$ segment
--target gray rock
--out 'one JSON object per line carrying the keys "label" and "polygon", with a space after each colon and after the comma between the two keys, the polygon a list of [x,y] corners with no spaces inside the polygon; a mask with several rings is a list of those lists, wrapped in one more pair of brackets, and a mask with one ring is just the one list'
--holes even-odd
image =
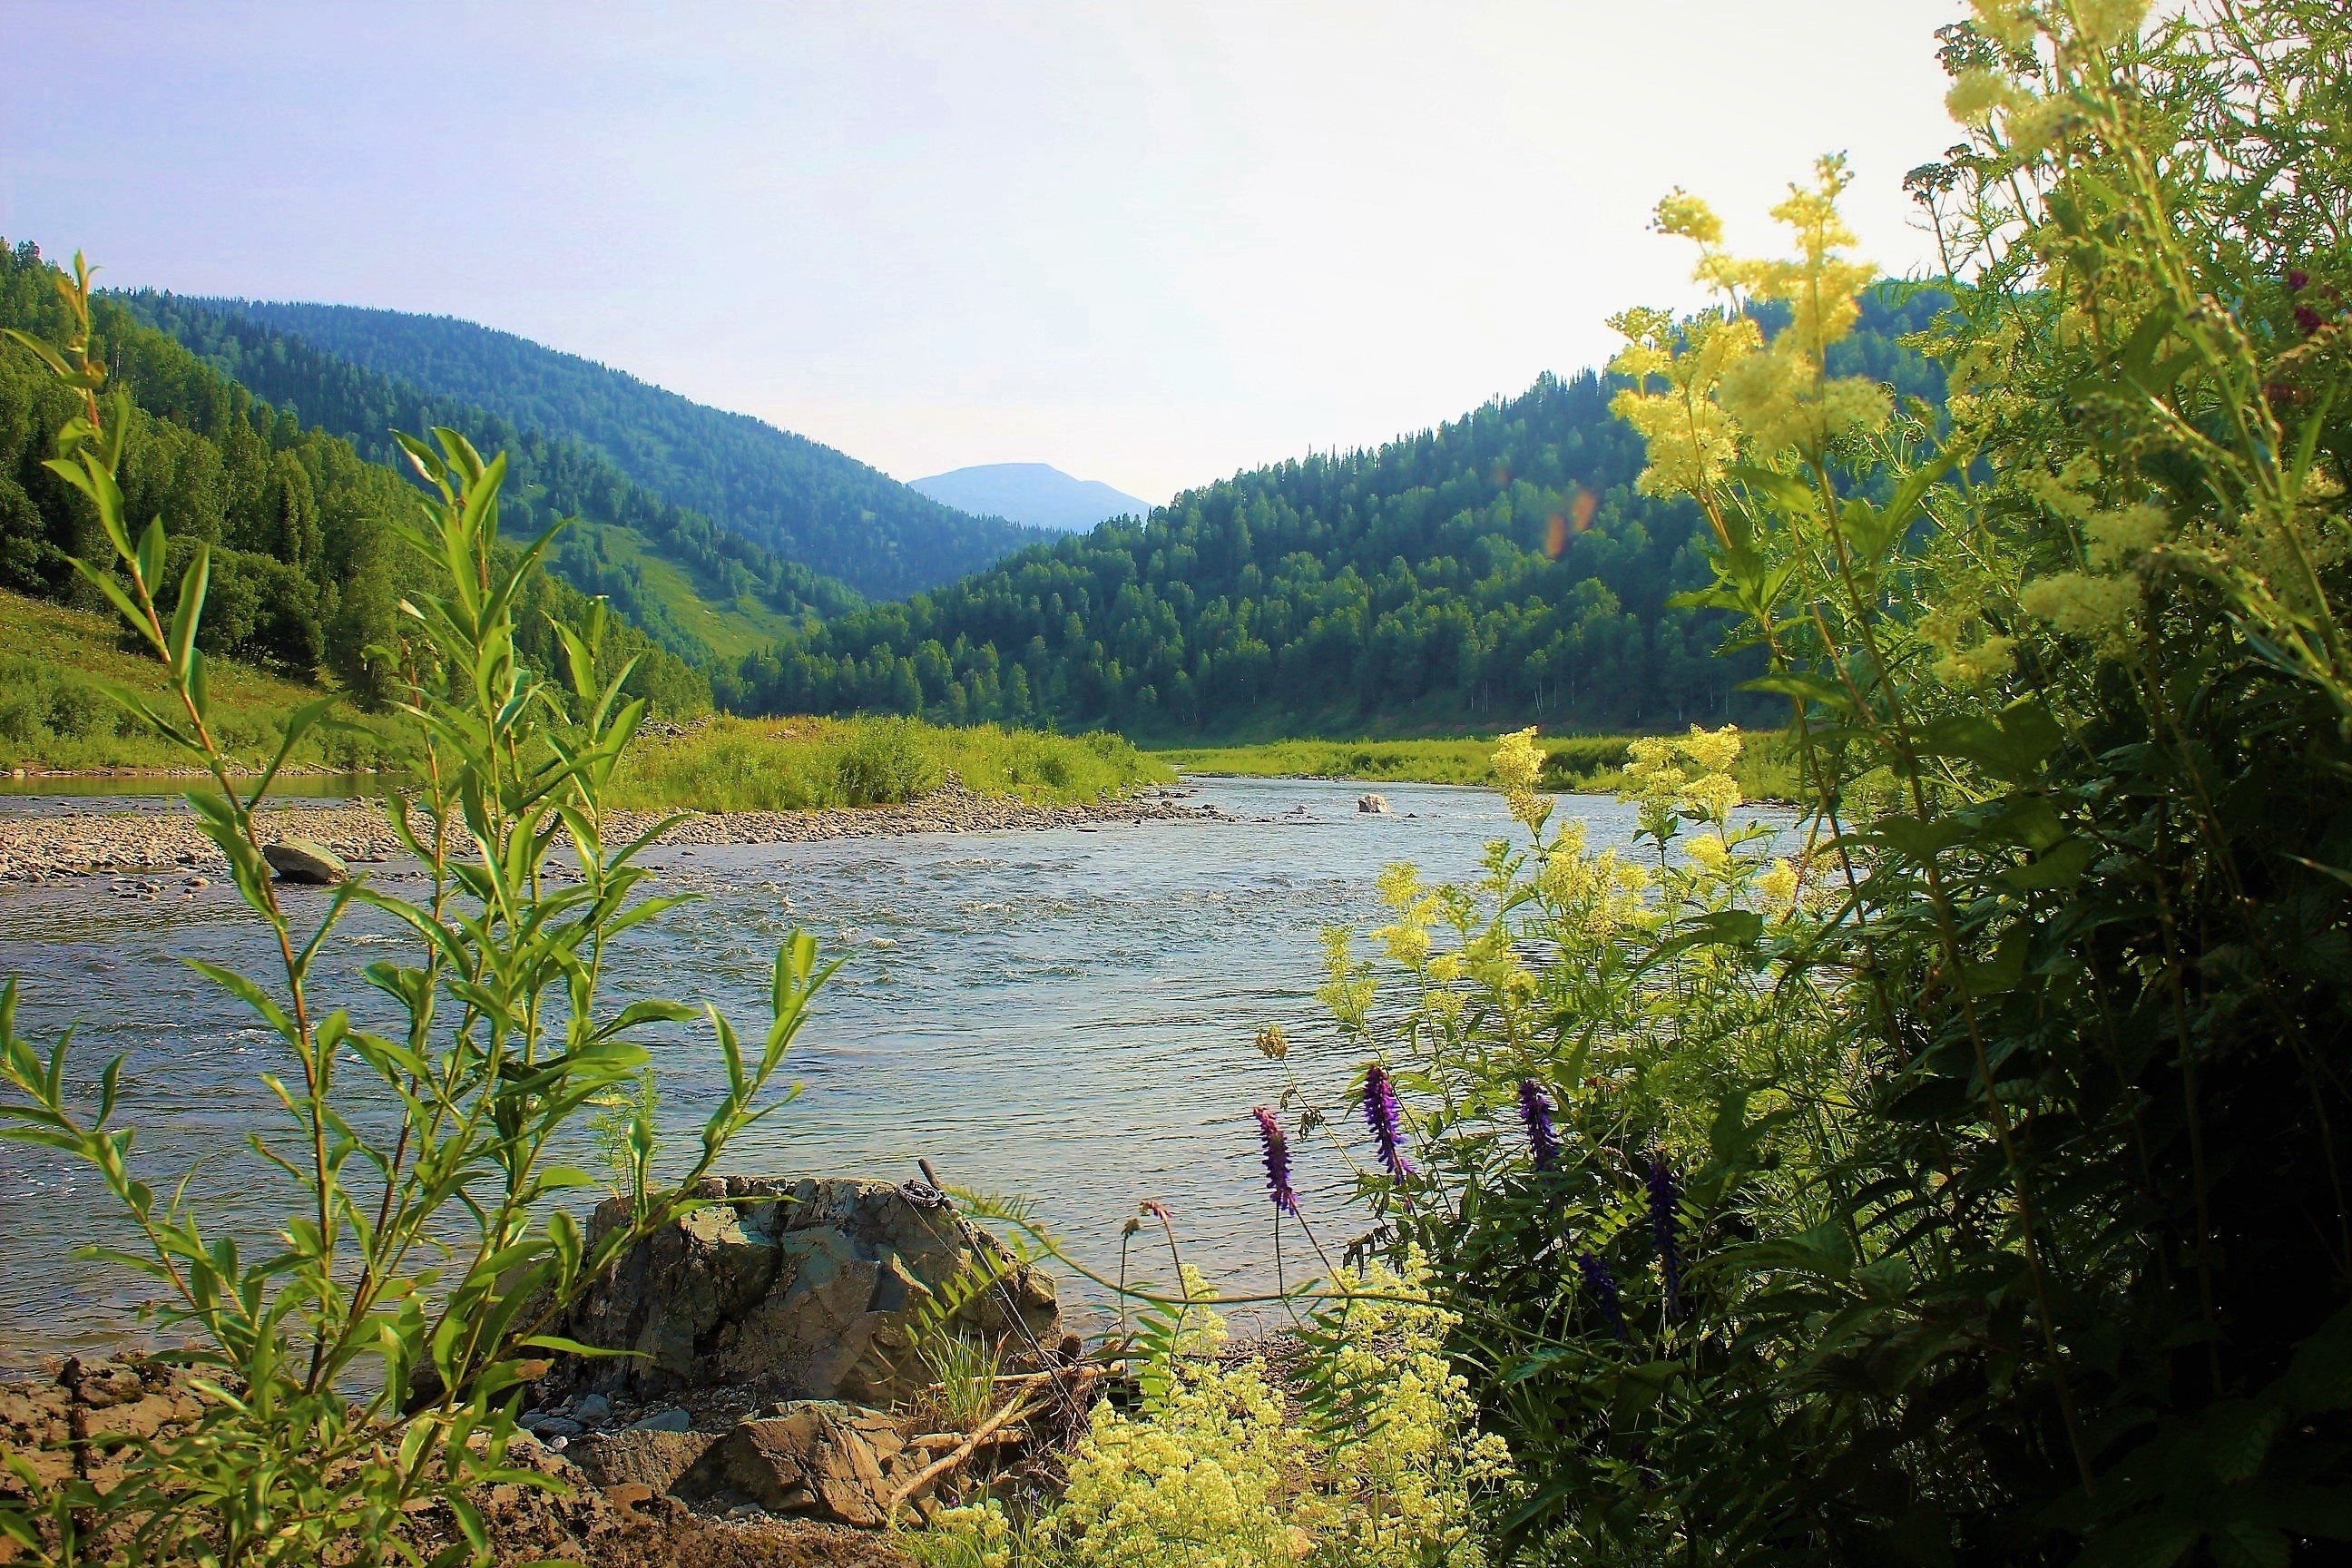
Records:
{"label": "gray rock", "polygon": [[690,1431],[692,1426],[691,1417],[685,1409],[672,1407],[631,1424],[625,1430],[631,1432],[656,1433],[686,1433]]}
{"label": "gray rock", "polygon": [[602,1394],[590,1394],[575,1401],[572,1410],[572,1418],[587,1426],[600,1426],[611,1420],[612,1408],[609,1401]]}
{"label": "gray rock", "polygon": [[785,1403],[772,1417],[743,1421],[728,1434],[717,1456],[727,1483],[772,1512],[814,1516],[853,1526],[871,1528],[886,1523],[885,1506],[892,1489],[885,1474],[905,1447],[906,1432],[896,1418],[828,1400]]}
{"label": "gray rock", "polygon": [[[655,1402],[720,1386],[784,1398],[845,1399],[885,1407],[930,1382],[908,1337],[909,1321],[933,1292],[969,1267],[1005,1272],[1005,1290],[988,1289],[964,1310],[964,1327],[1020,1350],[1030,1334],[1050,1345],[1060,1334],[1054,1280],[1034,1267],[1013,1268],[1010,1253],[982,1232],[963,1233],[951,1208],[929,1206],[928,1196],[877,1181],[733,1178],[707,1180],[702,1196],[733,1201],[696,1211],[654,1235],[611,1266],[554,1331],[591,1346],[637,1352],[625,1359],[561,1358],[539,1388],[542,1398],[593,1393]],[[628,1215],[616,1200],[600,1206],[590,1226],[592,1246]]]}
{"label": "gray rock", "polygon": [[349,873],[345,862],[331,850],[315,841],[304,838],[285,838],[263,847],[263,855],[281,881],[304,885],[327,886],[345,881]]}
{"label": "gray rock", "polygon": [[572,1437],[580,1435],[583,1429],[582,1424],[577,1421],[556,1415],[550,1415],[530,1417],[525,1424],[533,1435],[543,1440]]}
{"label": "gray rock", "polygon": [[566,1455],[601,1489],[634,1483],[644,1486],[652,1493],[707,1491],[717,1476],[701,1474],[706,1455],[721,1440],[717,1433],[625,1430],[589,1434],[569,1444]]}

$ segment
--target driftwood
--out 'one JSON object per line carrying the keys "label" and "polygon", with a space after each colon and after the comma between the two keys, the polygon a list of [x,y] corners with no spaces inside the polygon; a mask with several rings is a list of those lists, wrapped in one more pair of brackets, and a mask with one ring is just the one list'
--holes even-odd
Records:
{"label": "driftwood", "polygon": [[[1003,1407],[964,1437],[950,1434],[929,1434],[910,1438],[908,1446],[927,1449],[944,1440],[954,1440],[954,1447],[894,1490],[884,1503],[885,1519],[895,1519],[898,1510],[922,1489],[963,1465],[983,1447],[1018,1439],[1020,1434],[1003,1430],[1019,1417],[1032,1413],[1038,1407],[1017,1392]],[[1103,1375],[1108,1369],[1095,1366],[1074,1366],[993,1378],[992,1383],[1022,1390],[1056,1382],[1066,1395],[1074,1395],[1077,1386]]]}
{"label": "driftwood", "polygon": [[1016,1397],[946,1455],[929,1464],[892,1492],[883,1504],[886,1521],[895,1520],[898,1510],[919,1490],[963,1464],[998,1431],[1018,1416],[1027,1414],[1034,1407]]}

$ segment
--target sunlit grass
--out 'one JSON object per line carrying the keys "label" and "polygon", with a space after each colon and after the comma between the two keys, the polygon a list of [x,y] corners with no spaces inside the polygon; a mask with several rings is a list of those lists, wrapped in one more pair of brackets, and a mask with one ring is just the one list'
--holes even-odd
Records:
{"label": "sunlit grass", "polygon": [[[1494,737],[1351,742],[1294,740],[1244,746],[1187,748],[1155,751],[1147,754],[1186,773],[1256,777],[1328,778],[1368,782],[1425,783],[1480,785],[1493,784]],[[1571,736],[1538,738],[1546,757],[1543,787],[1562,792],[1610,792],[1617,786],[1630,736]],[[1793,798],[1799,780],[1778,731],[1754,733],[1735,772],[1749,799]]]}
{"label": "sunlit grass", "polygon": [[1172,779],[1174,771],[1114,734],[1069,736],[991,725],[949,728],[900,718],[749,720],[724,716],[680,735],[642,739],[633,747],[611,791],[611,804],[625,808],[721,811],[784,810],[898,804],[920,799],[954,779],[976,795],[1055,805],[1091,803]]}

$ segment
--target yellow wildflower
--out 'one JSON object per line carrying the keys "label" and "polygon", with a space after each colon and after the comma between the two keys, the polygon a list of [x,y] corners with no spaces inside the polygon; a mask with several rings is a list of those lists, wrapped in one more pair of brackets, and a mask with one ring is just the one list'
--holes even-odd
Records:
{"label": "yellow wildflower", "polygon": [[1679,793],[1679,800],[1714,824],[1720,825],[1727,821],[1730,811],[1741,804],[1744,798],[1737,780],[1726,773],[1715,773],[1704,776],[1685,786]]}
{"label": "yellow wildflower", "polygon": [[1534,793],[1545,763],[1545,754],[1536,742],[1536,730],[1533,726],[1502,736],[1491,761],[1511,815],[1532,831],[1539,830],[1552,809],[1553,801]]}
{"label": "yellow wildflower", "polygon": [[2163,509],[2148,503],[2141,503],[2095,515],[2084,527],[2088,539],[2086,552],[2093,566],[2112,567],[2122,565],[2128,557],[2145,552],[2164,542],[2169,522]]}
{"label": "yellow wildflower", "polygon": [[1687,847],[1691,860],[1708,875],[1720,875],[1730,858],[1729,851],[1720,838],[1701,834],[1695,837]]}
{"label": "yellow wildflower", "polygon": [[1801,889],[1801,879],[1790,861],[1784,857],[1773,859],[1769,868],[1759,876],[1756,882],[1756,891],[1765,909],[1777,915],[1784,916],[1793,909]]}
{"label": "yellow wildflower", "polygon": [[1990,635],[1975,646],[1967,649],[1954,648],[1937,660],[1931,668],[1936,679],[1957,689],[1981,685],[2009,674],[2014,666],[2013,638]]}
{"label": "yellow wildflower", "polygon": [[1727,725],[1711,732],[1693,723],[1689,735],[1679,742],[1679,750],[1703,773],[1728,773],[1736,763],[1743,747],[1743,739],[1736,725]]}
{"label": "yellow wildflower", "polygon": [[2133,579],[2068,573],[2038,579],[2024,585],[2019,595],[2020,608],[2027,615],[2047,622],[2061,632],[2112,647],[2126,637],[2136,618],[2139,593]]}

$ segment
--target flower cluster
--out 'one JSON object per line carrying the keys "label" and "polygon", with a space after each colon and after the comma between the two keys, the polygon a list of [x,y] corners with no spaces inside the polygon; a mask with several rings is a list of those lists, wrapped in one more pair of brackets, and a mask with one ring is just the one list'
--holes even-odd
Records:
{"label": "flower cluster", "polygon": [[1375,1062],[1367,1068],[1362,1101],[1365,1118],[1372,1132],[1382,1165],[1392,1178],[1402,1181],[1413,1173],[1413,1167],[1401,1151],[1403,1133],[1402,1104],[1393,1082],[1386,1068]]}
{"label": "flower cluster", "polygon": [[1619,795],[1640,805],[1644,830],[1661,841],[1674,835],[1675,823],[1685,818],[1723,828],[1732,811],[1744,802],[1744,794],[1734,773],[1745,740],[1735,725],[1710,731],[1693,724],[1687,736],[1645,737],[1632,741]]}
{"label": "flower cluster", "polygon": [[1471,1392],[1444,1352],[1457,1319],[1428,1300],[1422,1268],[1411,1258],[1401,1270],[1379,1263],[1333,1278],[1334,1295],[1375,1297],[1336,1302],[1318,1321],[1338,1331],[1331,1361],[1318,1375],[1330,1386],[1365,1391],[1366,1398],[1346,1427],[1327,1431],[1293,1418],[1260,1360],[1225,1367],[1204,1356],[1180,1363],[1171,1389],[1133,1415],[1099,1404],[1070,1465],[1061,1500],[1024,1527],[995,1501],[943,1511],[906,1544],[936,1568],[1160,1568],[1178,1563],[1223,1568],[1292,1568],[1303,1560],[1363,1568],[1474,1568],[1482,1559],[1470,1535],[1472,1490],[1509,1476],[1509,1451],[1499,1437],[1476,1433]]}

